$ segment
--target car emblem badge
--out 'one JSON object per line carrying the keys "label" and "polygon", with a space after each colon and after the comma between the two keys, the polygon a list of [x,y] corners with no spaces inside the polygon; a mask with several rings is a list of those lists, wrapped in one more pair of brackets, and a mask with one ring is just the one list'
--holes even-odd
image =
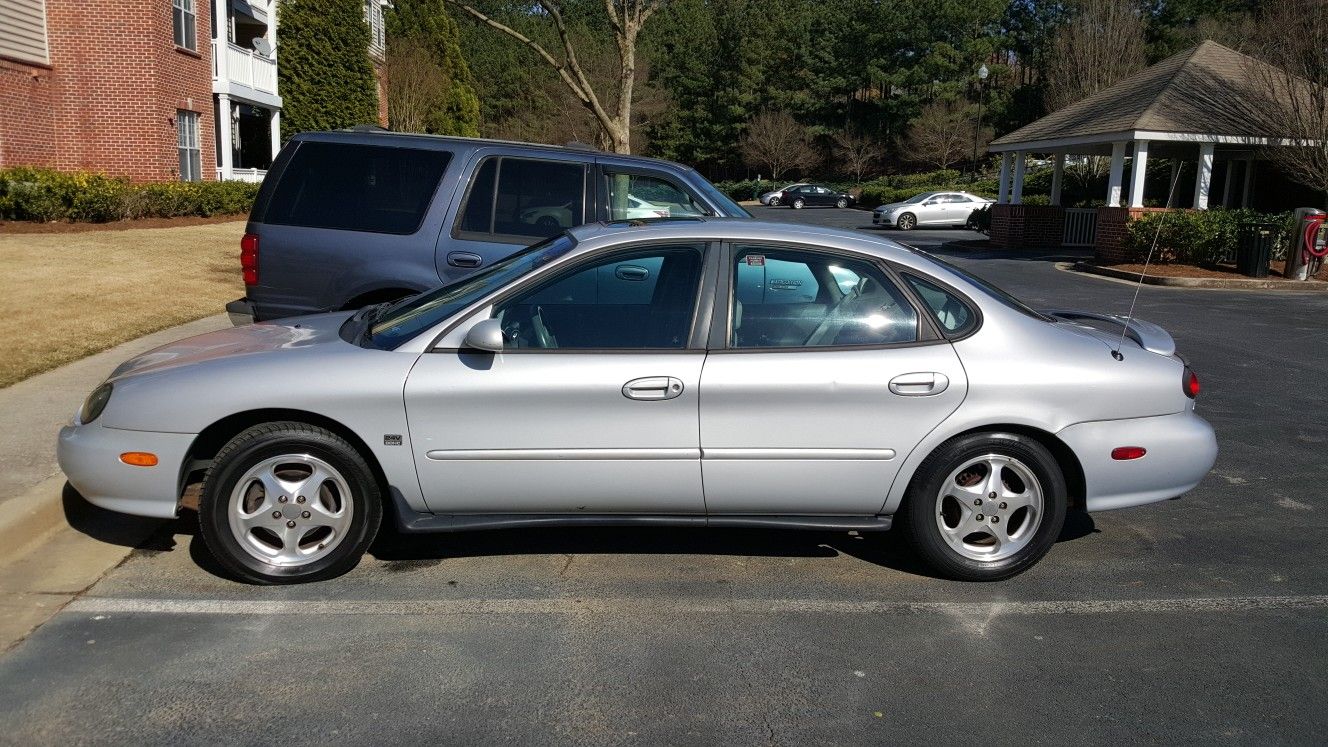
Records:
{"label": "car emblem badge", "polygon": [[385,446],[400,446],[403,442],[401,434],[385,434],[383,440]]}

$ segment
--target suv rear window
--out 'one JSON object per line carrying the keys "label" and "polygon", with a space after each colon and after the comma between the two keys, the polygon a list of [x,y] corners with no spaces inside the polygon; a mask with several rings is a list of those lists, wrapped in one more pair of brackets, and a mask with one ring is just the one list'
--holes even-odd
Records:
{"label": "suv rear window", "polygon": [[270,224],[406,235],[418,231],[451,156],[448,151],[307,141],[301,143],[282,173],[261,222]]}

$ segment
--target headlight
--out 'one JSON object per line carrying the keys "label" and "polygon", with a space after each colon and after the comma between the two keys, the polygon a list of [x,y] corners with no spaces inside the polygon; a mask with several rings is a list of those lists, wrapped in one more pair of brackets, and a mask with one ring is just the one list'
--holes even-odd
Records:
{"label": "headlight", "polygon": [[89,395],[79,413],[79,421],[83,424],[90,423],[100,416],[108,402],[111,395],[113,387],[111,383],[107,382],[99,386]]}

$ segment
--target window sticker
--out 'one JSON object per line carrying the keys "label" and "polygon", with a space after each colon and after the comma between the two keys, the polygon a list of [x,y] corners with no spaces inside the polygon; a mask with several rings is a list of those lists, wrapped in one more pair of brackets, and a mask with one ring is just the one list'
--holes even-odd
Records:
{"label": "window sticker", "polygon": [[761,267],[765,265],[765,255],[747,255],[745,259],[748,266]]}

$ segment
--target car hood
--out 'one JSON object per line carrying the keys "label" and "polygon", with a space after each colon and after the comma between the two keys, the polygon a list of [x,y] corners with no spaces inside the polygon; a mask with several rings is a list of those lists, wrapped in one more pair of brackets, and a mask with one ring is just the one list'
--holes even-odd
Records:
{"label": "car hood", "polygon": [[896,202],[879,206],[873,210],[876,211],[886,211],[904,207],[910,203]]}
{"label": "car hood", "polygon": [[297,349],[329,344],[347,344],[339,335],[340,328],[354,312],[336,312],[325,314],[297,317],[279,321],[257,323],[221,330],[184,339],[155,349],[124,362],[114,370],[108,380],[114,380],[137,375],[198,364],[219,359],[251,355],[286,349]]}

